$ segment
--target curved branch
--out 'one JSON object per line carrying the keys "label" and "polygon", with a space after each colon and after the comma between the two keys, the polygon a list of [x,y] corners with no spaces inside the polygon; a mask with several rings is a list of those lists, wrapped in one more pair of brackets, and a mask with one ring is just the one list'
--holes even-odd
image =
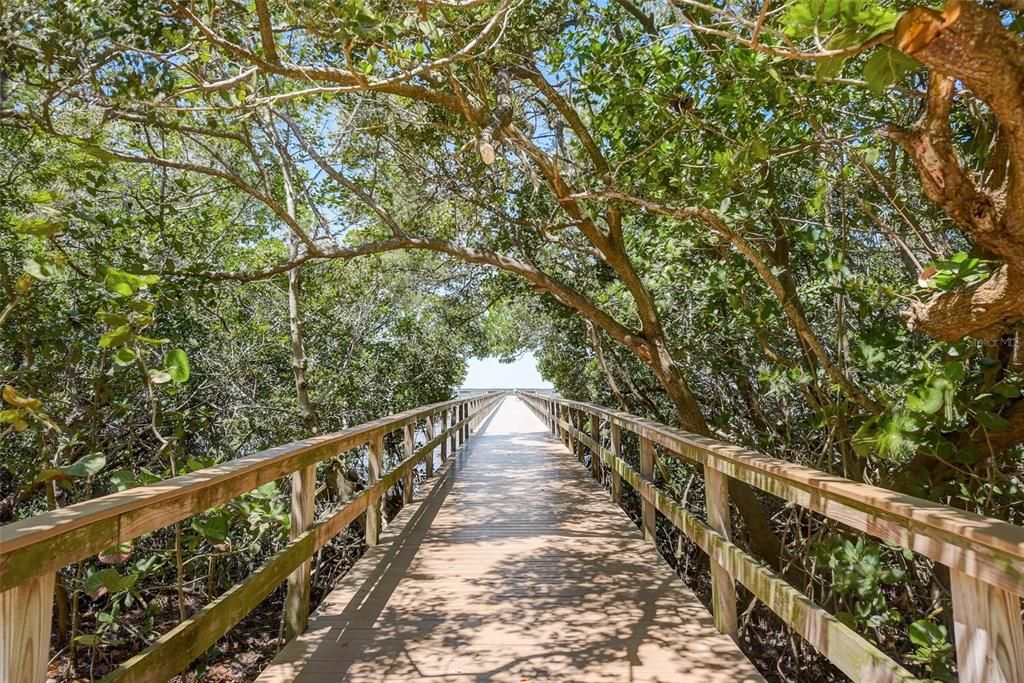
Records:
{"label": "curved branch", "polygon": [[533,284],[537,289],[550,295],[560,303],[582,314],[615,339],[643,357],[650,354],[650,345],[648,341],[613,318],[580,292],[529,264],[497,253],[425,236],[404,236],[347,247],[324,250],[316,254],[307,253],[286,262],[255,271],[204,271],[178,272],[173,275],[225,281],[251,282],[269,278],[288,271],[309,261],[349,259],[361,256],[405,249],[426,250],[454,257],[465,262],[491,266],[520,276]]}
{"label": "curved branch", "polygon": [[914,126],[906,129],[888,128],[882,133],[901,146],[915,164],[925,193],[951,217],[963,231],[971,235],[982,245],[998,256],[1008,260],[1014,257],[1014,248],[1006,242],[1009,235],[1003,226],[1002,211],[993,197],[979,190],[973,180],[960,164],[952,142],[949,120],[953,102],[954,79],[937,73],[932,73],[929,84],[926,110]]}
{"label": "curved branch", "polygon": [[295,136],[300,146],[330,178],[344,187],[354,194],[376,214],[390,229],[396,237],[404,236],[404,232],[394,219],[373,197],[370,193],[352,181],[331,164],[308,142],[301,129],[290,117],[274,109],[274,114],[280,118],[285,123]]}
{"label": "curved branch", "polygon": [[[1024,260],[1024,77],[1024,41],[1003,23],[998,12],[980,5],[972,0],[950,0],[941,13],[922,7],[915,8],[905,14],[896,26],[895,39],[896,47],[939,74],[958,79],[979,99],[988,104],[1001,126],[1007,147],[1009,167],[1005,201],[1005,239],[1013,245],[1016,260]],[[940,107],[935,116],[948,129],[948,115],[943,121]],[[941,106],[941,102],[930,102],[928,108]]]}
{"label": "curved branch", "polygon": [[727,239],[744,255],[775,295],[798,335],[811,349],[819,359],[828,376],[837,384],[859,405],[866,410],[873,413],[881,412],[883,407],[871,398],[852,382],[832,360],[825,347],[809,325],[798,302],[787,296],[784,286],[755,248],[738,233],[730,228],[708,208],[700,206],[672,209],[644,199],[616,192],[597,192],[589,195],[610,198],[640,206],[649,212],[681,220],[697,218]]}
{"label": "curved branch", "polygon": [[228,171],[198,164],[177,161],[153,155],[144,154],[140,155],[132,154],[123,151],[95,147],[99,152],[126,163],[143,164],[197,173],[226,180],[233,186],[262,203],[274,213],[306,247],[308,251],[314,254],[320,253],[320,249],[298,222],[272,197],[258,190],[239,176]]}
{"label": "curved branch", "polygon": [[305,65],[276,59],[276,51],[265,60],[252,51],[217,34],[187,7],[179,3],[172,4],[180,16],[196,27],[210,43],[233,55],[254,65],[264,72],[288,77],[301,81],[318,81],[338,84],[333,87],[317,86],[297,92],[291,92],[269,97],[265,101],[274,101],[315,93],[334,93],[372,91],[376,90],[430,101],[440,93],[425,88],[409,85],[408,81],[450,65],[476,56],[475,52],[504,22],[512,7],[512,0],[504,0],[478,34],[458,50],[450,55],[416,67],[393,77],[371,82],[363,76],[346,69],[324,66]]}
{"label": "curved branch", "polygon": [[[702,25],[686,19],[685,24],[694,31],[727,39],[732,42],[777,58],[798,61],[816,61],[840,57],[851,57],[871,49],[892,39],[894,34],[891,30],[872,37],[860,44],[836,49],[827,49],[814,52],[806,52],[791,47],[783,48],[766,45],[760,41],[760,34],[766,32],[762,22],[751,22],[728,11],[696,0],[673,0],[674,4],[688,5],[710,13],[724,16],[730,21],[753,29],[752,39],[747,39],[735,33]],[[784,35],[771,31],[773,36],[785,39]]]}
{"label": "curved branch", "polygon": [[968,336],[980,339],[998,339],[1001,335],[1011,332],[1014,326],[1024,318],[1024,276],[1005,265],[997,269],[986,281],[967,287],[945,292],[938,292],[926,301],[913,305],[903,314],[910,329],[926,334],[936,339],[954,342]]}
{"label": "curved branch", "polygon": [[610,167],[603,155],[576,111],[534,66],[513,68],[513,73],[529,80],[559,112],[569,125],[585,149],[599,175],[607,181],[610,173]]}

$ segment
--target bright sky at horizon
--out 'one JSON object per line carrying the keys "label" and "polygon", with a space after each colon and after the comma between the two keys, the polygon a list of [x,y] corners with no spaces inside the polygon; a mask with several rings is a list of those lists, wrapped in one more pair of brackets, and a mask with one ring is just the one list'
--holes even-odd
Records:
{"label": "bright sky at horizon", "polygon": [[461,388],[468,389],[501,388],[553,388],[552,384],[542,379],[537,368],[537,361],[531,352],[526,352],[512,363],[506,364],[493,357],[469,359],[468,372]]}

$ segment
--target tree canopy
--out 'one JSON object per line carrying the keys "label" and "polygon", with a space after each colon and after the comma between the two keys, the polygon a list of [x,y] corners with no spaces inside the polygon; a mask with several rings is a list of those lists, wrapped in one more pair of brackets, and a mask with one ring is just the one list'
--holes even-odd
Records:
{"label": "tree canopy", "polygon": [[[462,379],[466,354],[514,355],[530,347],[562,395],[609,404],[845,476],[1021,523],[1024,353],[1024,9],[1019,0],[951,0],[940,9],[898,0],[798,0],[771,2],[504,0],[341,1],[11,0],[0,13],[0,257],[4,460],[3,517],[84,498],[451,395]],[[774,566],[786,565],[793,536],[775,517],[776,504],[737,484],[730,489],[754,551]],[[849,612],[861,628],[881,628],[885,609],[866,600],[864,585],[850,587]],[[947,674],[939,647],[919,663],[937,678]],[[852,572],[863,548],[832,569]]]}

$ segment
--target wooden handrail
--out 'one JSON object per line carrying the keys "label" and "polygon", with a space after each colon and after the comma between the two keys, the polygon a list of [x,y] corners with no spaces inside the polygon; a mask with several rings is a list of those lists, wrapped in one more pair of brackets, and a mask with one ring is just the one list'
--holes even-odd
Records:
{"label": "wooden handrail", "polygon": [[[379,533],[380,503],[386,491],[404,478],[410,483],[412,468],[442,445],[442,459],[455,450],[505,393],[493,393],[438,403],[377,420],[333,434],[306,439],[150,485],[105,496],[0,527],[0,680],[20,683],[45,680],[55,571],[59,568],[221,504],[280,477],[308,469],[333,455],[369,444],[371,457],[381,458],[383,438],[388,433],[415,425],[420,419],[442,415],[441,430],[414,453],[407,442],[406,457],[388,473],[373,477],[368,488],[324,519],[312,523],[312,496],[293,500],[293,519],[307,519],[303,529],[293,530],[292,540],[245,580],[187,619],[107,677],[111,680],[162,680],[174,675],[202,653],[288,577],[307,563],[310,556],[362,514],[367,513],[367,543],[375,544]],[[287,605],[308,605],[309,577],[306,571],[303,585],[289,586]],[[304,614],[286,620],[304,628]],[[291,599],[294,591],[304,592],[305,599]],[[295,505],[308,506],[297,515]]]}
{"label": "wooden handrail", "polygon": [[[914,680],[910,673],[729,540],[727,487],[714,481],[719,477],[732,477],[839,522],[855,530],[913,550],[951,568],[956,648],[961,683],[1024,682],[1024,627],[1021,622],[1020,596],[1024,594],[1024,527],[873,486],[852,481],[601,406],[528,392],[517,393],[562,440],[585,446],[611,469],[613,499],[618,500],[623,479],[641,495],[646,536],[656,509],[711,557],[716,626],[725,633],[735,632],[735,596],[728,593],[736,579],[855,681]],[[709,485],[708,526],[656,488],[651,471],[638,472],[621,458],[621,429],[637,434],[643,454],[657,443],[668,455],[702,465]],[[609,427],[610,451],[600,441],[600,426]],[[590,435],[582,429],[583,415],[590,419]]]}

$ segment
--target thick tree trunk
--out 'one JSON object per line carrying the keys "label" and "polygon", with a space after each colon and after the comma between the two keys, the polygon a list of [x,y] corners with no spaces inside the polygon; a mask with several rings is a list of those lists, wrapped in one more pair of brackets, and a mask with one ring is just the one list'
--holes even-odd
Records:
{"label": "thick tree trunk", "polygon": [[[655,351],[651,353],[649,365],[664,387],[675,407],[684,429],[703,436],[712,436],[703,413],[680,368],[670,354],[665,340],[661,339],[651,344]],[[774,531],[764,507],[750,486],[740,481],[729,478],[728,483],[729,493],[747,528],[749,547],[762,559],[778,571],[783,566],[783,550],[781,542]]]}
{"label": "thick tree trunk", "polygon": [[[894,45],[932,70],[925,112],[912,128],[889,128],[886,134],[899,143],[916,165],[925,194],[937,204],[983,249],[986,257],[1001,259],[1005,264],[987,282],[937,295],[912,307],[906,314],[910,327],[938,339],[954,341],[967,336],[994,340],[1024,320],[1024,41],[1004,23],[998,12],[970,0],[950,0],[941,12],[917,6],[902,16],[895,29]],[[958,81],[974,97],[986,103],[999,123],[996,152],[990,155],[985,172],[979,175],[962,165],[951,134],[950,123]]]}
{"label": "thick tree trunk", "polygon": [[[301,317],[301,303],[302,287],[301,266],[297,266],[288,271],[288,301],[291,350],[291,362],[296,390],[297,403],[304,428],[310,433],[316,432],[319,426],[319,419],[314,405],[310,397],[306,372],[308,365],[305,350],[303,328]],[[287,163],[282,159],[281,165],[287,212],[294,220],[297,216],[293,185]],[[290,241],[290,260],[294,261],[299,257],[302,245],[299,239],[293,235]]]}
{"label": "thick tree trunk", "polygon": [[[314,405],[309,394],[308,382],[306,374],[308,365],[305,351],[303,329],[300,314],[301,290],[302,285],[301,272],[301,265],[288,272],[288,288],[289,320],[291,343],[292,367],[296,391],[296,395],[300,415],[305,429],[311,433],[316,431],[319,426],[319,419]],[[293,239],[292,248],[295,252],[299,249],[299,245]]]}

